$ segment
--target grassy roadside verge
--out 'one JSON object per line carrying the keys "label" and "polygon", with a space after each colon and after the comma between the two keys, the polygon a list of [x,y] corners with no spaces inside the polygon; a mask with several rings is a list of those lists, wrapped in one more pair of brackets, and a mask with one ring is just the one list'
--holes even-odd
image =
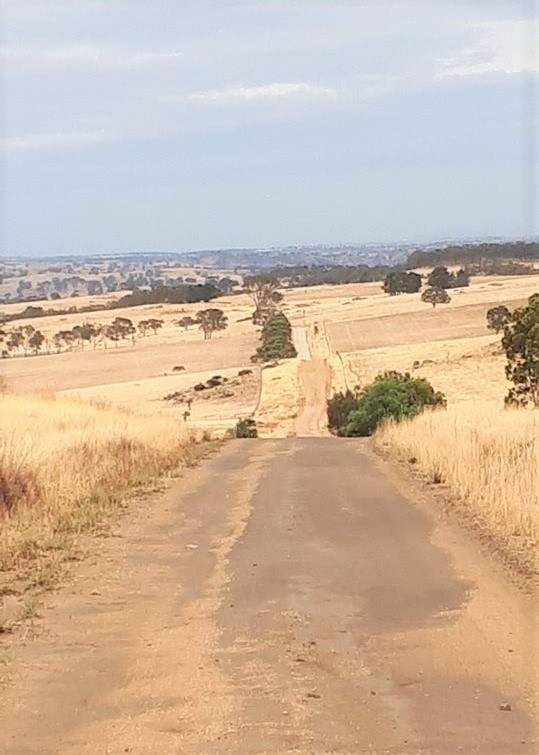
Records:
{"label": "grassy roadside verge", "polygon": [[445,411],[427,412],[414,419],[395,424],[387,424],[378,430],[374,439],[377,449],[397,458],[451,499],[451,506],[458,509],[460,516],[481,530],[504,555],[528,572],[536,571],[537,546],[539,539],[539,415],[534,411],[508,410],[479,402],[476,406],[460,405],[450,407]]}
{"label": "grassy roadside verge", "polygon": [[57,583],[68,561],[79,559],[81,536],[106,533],[108,520],[125,508],[129,500],[151,490],[167,475],[175,475],[181,467],[192,466],[210,448],[181,424],[168,417],[130,414],[113,408],[68,400],[5,393],[0,399],[0,595],[48,589]]}

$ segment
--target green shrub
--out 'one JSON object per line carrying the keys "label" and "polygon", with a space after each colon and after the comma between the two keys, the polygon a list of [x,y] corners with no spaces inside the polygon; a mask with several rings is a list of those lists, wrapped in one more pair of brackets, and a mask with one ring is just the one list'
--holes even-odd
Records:
{"label": "green shrub", "polygon": [[258,433],[254,419],[248,418],[250,419],[239,420],[236,425],[235,430],[235,438],[258,438]]}
{"label": "green shrub", "polygon": [[349,390],[345,392],[337,393],[327,401],[328,427],[333,434],[339,435],[343,435],[348,422],[348,418],[351,412],[359,407],[359,395]]}
{"label": "green shrub", "polygon": [[344,433],[348,437],[361,436],[370,436],[385,419],[391,418],[398,422],[405,418],[411,418],[418,415],[427,407],[446,407],[446,401],[443,394],[435,391],[431,384],[425,379],[413,377],[408,373],[404,374],[392,371],[381,374],[360,395],[357,407],[350,412]]}

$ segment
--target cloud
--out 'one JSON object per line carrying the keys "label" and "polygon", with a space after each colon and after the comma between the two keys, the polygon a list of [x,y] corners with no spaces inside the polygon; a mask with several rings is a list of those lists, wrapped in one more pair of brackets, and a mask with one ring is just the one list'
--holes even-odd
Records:
{"label": "cloud", "polygon": [[0,138],[0,148],[3,152],[12,153],[18,153],[39,150],[54,149],[81,146],[88,146],[110,140],[111,135],[104,131],[80,131],[78,132],[48,132],[13,135]]}
{"label": "cloud", "polygon": [[256,100],[298,97],[323,97],[334,96],[338,93],[333,89],[303,82],[293,83],[282,82],[250,87],[237,87],[203,91],[194,93],[189,96],[189,100],[214,101],[212,102],[225,101]]}
{"label": "cloud", "polygon": [[434,78],[463,77],[494,73],[518,74],[527,71],[539,71],[539,65],[537,53],[537,29],[535,19],[502,21],[471,25],[467,28],[479,32],[479,38],[473,46],[463,49],[454,56],[438,60],[440,67]]}
{"label": "cloud", "polygon": [[149,51],[135,52],[92,45],[80,45],[67,45],[56,48],[44,48],[31,50],[20,48],[6,48],[2,50],[3,57],[8,61],[21,62],[26,66],[33,64],[38,65],[45,63],[70,63],[95,67],[126,69],[137,69],[157,64],[173,62],[182,57],[182,53],[177,51],[163,52]]}

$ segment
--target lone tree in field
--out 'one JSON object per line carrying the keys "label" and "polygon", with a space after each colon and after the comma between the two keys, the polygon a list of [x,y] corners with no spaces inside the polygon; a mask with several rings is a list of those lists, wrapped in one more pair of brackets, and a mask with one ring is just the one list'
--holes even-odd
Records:
{"label": "lone tree in field", "polygon": [[244,289],[253,301],[255,308],[253,315],[253,323],[263,325],[270,315],[276,311],[277,305],[283,300],[283,295],[280,290],[281,284],[279,280],[273,276],[264,275],[248,276],[244,279]]}
{"label": "lone tree in field", "polygon": [[505,400],[507,405],[526,406],[530,404],[539,408],[539,294],[534,294],[528,301],[527,306],[515,310],[510,321],[505,326],[502,341],[507,360],[505,371],[507,377],[513,384]]}
{"label": "lone tree in field", "polygon": [[224,315],[223,311],[219,309],[211,308],[197,312],[197,321],[204,334],[204,339],[207,340],[211,339],[214,331],[225,330],[228,324],[228,317]]}
{"label": "lone tree in field", "polygon": [[177,325],[187,331],[190,327],[196,324],[197,324],[197,320],[190,316],[185,316],[175,322]]}
{"label": "lone tree in field", "polygon": [[486,316],[488,329],[493,330],[497,333],[501,332],[512,319],[512,315],[509,309],[504,304],[493,308],[489,309]]}
{"label": "lone tree in field", "polygon": [[447,292],[447,291],[441,288],[434,287],[430,287],[425,290],[421,296],[421,300],[426,303],[432,304],[434,309],[438,304],[448,304],[451,302],[451,298]]}

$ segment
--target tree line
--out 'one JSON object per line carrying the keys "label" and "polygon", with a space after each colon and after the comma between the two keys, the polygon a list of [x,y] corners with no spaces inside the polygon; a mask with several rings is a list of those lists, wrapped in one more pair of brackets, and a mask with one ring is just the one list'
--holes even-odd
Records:
{"label": "tree line", "polygon": [[415,251],[409,255],[406,264],[407,269],[445,265],[477,265],[479,272],[484,265],[486,268],[494,262],[502,260],[539,260],[539,242],[518,242],[470,244],[466,245],[452,245],[445,248],[432,251]]}
{"label": "tree line", "polygon": [[118,299],[101,304],[74,306],[62,309],[51,308],[47,309],[39,305],[28,305],[20,312],[9,314],[0,314],[0,324],[4,324],[21,319],[33,319],[39,317],[57,316],[69,314],[80,314],[146,305],[163,303],[182,304],[204,302],[208,302],[221,295],[221,291],[212,284],[198,284],[194,285],[187,284],[173,287],[160,286],[150,291],[137,290]]}
{"label": "tree line", "polygon": [[[154,318],[142,319],[135,325],[131,319],[124,317],[117,317],[109,324],[92,323],[88,322],[58,331],[51,336],[45,334],[31,324],[16,326],[9,328],[4,325],[0,326],[0,356],[4,358],[23,355],[28,356],[78,350],[83,351],[88,344],[95,350],[100,345],[106,350],[111,343],[117,347],[121,341],[130,341],[133,345],[139,337],[145,337],[150,334],[155,335],[165,325],[163,320]],[[186,330],[195,325],[203,332],[204,340],[210,340],[214,332],[226,329],[229,320],[220,309],[208,308],[197,313],[195,317],[185,316],[174,322],[175,325]]]}

